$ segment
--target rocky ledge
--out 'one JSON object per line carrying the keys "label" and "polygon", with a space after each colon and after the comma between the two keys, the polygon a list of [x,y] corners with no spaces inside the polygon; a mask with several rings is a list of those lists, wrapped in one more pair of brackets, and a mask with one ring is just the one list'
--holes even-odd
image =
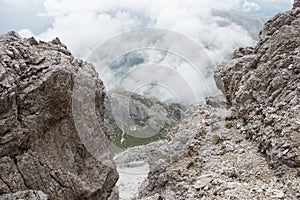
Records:
{"label": "rocky ledge", "polygon": [[[92,65],[74,58],[64,45],[57,38],[48,43],[36,40],[33,38],[23,39],[13,31],[4,35],[0,35],[0,199],[6,199],[8,193],[15,193],[19,191],[38,190],[43,192],[51,199],[107,199],[111,194],[118,177],[114,164],[112,163],[109,145],[109,136],[103,127],[104,103],[104,87]],[[95,152],[95,146],[86,146],[91,140],[104,142],[99,150]],[[86,89],[92,86],[93,90]],[[84,92],[93,92],[88,95]]]}

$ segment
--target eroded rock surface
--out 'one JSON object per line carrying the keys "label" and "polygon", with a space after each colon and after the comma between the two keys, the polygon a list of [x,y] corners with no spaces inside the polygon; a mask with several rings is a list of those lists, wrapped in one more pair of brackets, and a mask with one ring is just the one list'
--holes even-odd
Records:
{"label": "eroded rock surface", "polygon": [[21,191],[11,194],[5,194],[0,196],[0,200],[18,200],[22,199],[39,200],[48,200],[48,196],[41,191],[27,190],[25,191]]}
{"label": "eroded rock surface", "polygon": [[[143,151],[138,158],[147,158],[150,166],[149,176],[140,189],[139,199],[147,200],[154,199],[274,199],[300,199],[300,181],[299,159],[300,137],[300,106],[299,102],[300,86],[299,68],[300,64],[300,15],[299,0],[294,3],[293,10],[277,15],[268,21],[260,34],[260,39],[256,46],[238,49],[233,55],[232,61],[224,66],[220,66],[215,74],[215,79],[219,88],[223,93],[227,101],[227,105],[217,97],[206,99],[206,105],[194,105],[185,112],[181,123],[170,131],[168,140],[150,144],[139,151]],[[131,156],[140,149],[135,148],[135,151],[124,152]]]}
{"label": "eroded rock surface", "polygon": [[[0,35],[0,194],[12,193],[25,190],[41,190],[52,199],[107,199],[110,195],[117,180],[118,175],[111,159],[109,144],[109,135],[103,127],[103,119],[104,109],[103,105],[105,93],[103,85],[92,65],[74,58],[64,45],[57,38],[50,43],[38,42],[34,38],[22,39],[14,31],[4,35]],[[91,141],[99,141],[103,143],[99,151],[94,150],[96,145],[86,146]],[[93,94],[84,93],[91,90]]]}
{"label": "eroded rock surface", "polygon": [[[256,144],[246,139],[238,130],[238,124],[232,118],[232,111],[220,106],[212,107],[208,105],[200,105],[192,107],[185,112],[183,121],[176,127],[170,135],[169,141],[162,141],[148,145],[143,151],[149,157],[150,171],[147,179],[140,189],[140,196],[136,199],[149,200],[164,199],[168,200],[177,199],[286,199],[296,199],[300,197],[300,175],[298,169],[285,166],[281,168],[272,168],[264,156],[258,152],[258,148]],[[134,152],[138,152],[137,147]]]}
{"label": "eroded rock surface", "polygon": [[235,109],[236,117],[241,125],[239,132],[256,142],[259,146],[259,150],[267,156],[272,165],[279,166],[282,164],[287,164],[291,166],[300,166],[300,109],[300,13],[299,0],[295,1],[293,10],[277,15],[269,20],[259,35],[260,39],[255,47],[244,48],[239,49],[233,54],[233,58],[231,62],[224,66],[220,66],[216,74],[217,85],[223,92],[226,97],[229,104]]}

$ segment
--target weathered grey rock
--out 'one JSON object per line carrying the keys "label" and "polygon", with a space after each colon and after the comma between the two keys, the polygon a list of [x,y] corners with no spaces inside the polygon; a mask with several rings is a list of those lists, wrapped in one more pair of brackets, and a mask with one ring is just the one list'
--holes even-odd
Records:
{"label": "weathered grey rock", "polygon": [[298,0],[294,0],[293,8],[296,9],[296,8],[300,8],[300,1]]}
{"label": "weathered grey rock", "polygon": [[[207,105],[195,105],[188,109],[184,114],[182,121],[169,136],[169,140],[152,143],[143,150],[148,153],[149,158],[150,170],[147,181],[141,186],[139,200],[158,199],[157,196],[161,196],[162,199],[226,199],[234,198],[239,199],[296,199],[300,197],[299,188],[300,179],[296,168],[292,168],[284,165],[279,168],[271,168],[265,156],[259,153],[257,145],[252,141],[245,139],[245,136],[239,132],[235,125],[230,128],[226,127],[227,122],[226,117],[227,109],[219,107],[215,108]],[[212,138],[219,134],[222,138],[217,145],[212,143]],[[138,149],[134,147],[133,152],[143,151],[142,146]],[[183,136],[186,140],[180,140]],[[238,119],[232,122],[237,123]],[[177,145],[181,147],[177,149]]]}
{"label": "weathered grey rock", "polygon": [[27,190],[25,191],[20,191],[15,193],[5,194],[0,196],[0,200],[18,200],[22,199],[31,200],[48,200],[48,196],[41,191]]}
{"label": "weathered grey rock", "polygon": [[217,96],[211,96],[205,97],[205,101],[207,105],[209,105],[213,107],[226,107],[227,105],[226,100],[223,95],[219,95]]}
{"label": "weathered grey rock", "polygon": [[271,164],[275,166],[279,166],[283,163],[293,166],[297,166],[297,161],[300,155],[300,141],[299,137],[300,127],[299,119],[300,107],[300,101],[299,97],[300,93],[300,33],[300,13],[299,0],[295,1],[293,10],[277,15],[269,20],[265,25],[264,29],[259,33],[260,40],[254,48],[239,49],[234,53],[232,61],[224,66],[220,66],[215,74],[216,83],[237,115],[244,127],[239,131],[248,137],[258,143],[260,151],[268,157]]}
{"label": "weathered grey rock", "polygon": [[74,58],[64,45],[60,43],[59,39],[55,39],[52,43],[38,42],[33,38],[23,39],[14,32],[4,35],[0,35],[0,174],[0,194],[16,192],[20,190],[41,190],[52,199],[107,199],[110,195],[118,178],[117,172],[111,159],[109,135],[103,126],[104,104],[105,91],[102,83],[92,65],[81,61]]}
{"label": "weathered grey rock", "polygon": [[[208,98],[207,105],[195,105],[189,108],[183,115],[183,119],[180,124],[171,130],[167,141],[154,143],[147,145],[148,159],[150,170],[147,181],[141,186],[139,199],[145,200],[152,199],[280,199],[300,199],[299,157],[300,153],[300,104],[299,100],[300,90],[300,12],[298,0],[294,4],[293,10],[277,15],[266,23],[265,27],[260,34],[260,39],[255,47],[241,48],[235,51],[230,62],[226,65],[219,67],[215,74],[216,83],[226,99],[229,107],[224,104],[216,104]],[[214,136],[218,139],[217,145],[211,142]]]}

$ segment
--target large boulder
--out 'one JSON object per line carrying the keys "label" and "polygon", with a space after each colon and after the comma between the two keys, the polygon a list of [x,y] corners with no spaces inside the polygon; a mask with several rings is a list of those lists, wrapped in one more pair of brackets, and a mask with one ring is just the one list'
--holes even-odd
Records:
{"label": "large boulder", "polygon": [[41,190],[52,199],[107,199],[110,195],[118,178],[117,172],[111,158],[109,135],[105,129],[103,123],[105,90],[102,81],[98,79],[98,75],[92,65],[74,58],[64,45],[57,38],[48,43],[37,41],[33,38],[23,39],[14,32],[0,36],[0,194],[11,193],[26,190]]}

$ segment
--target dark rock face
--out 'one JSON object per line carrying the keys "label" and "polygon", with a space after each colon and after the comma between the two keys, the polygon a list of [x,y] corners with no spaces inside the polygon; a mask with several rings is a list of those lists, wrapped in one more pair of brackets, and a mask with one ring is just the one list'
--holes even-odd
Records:
{"label": "dark rock face", "polygon": [[258,143],[260,151],[267,155],[271,164],[278,166],[283,163],[292,166],[299,166],[300,146],[300,137],[299,133],[300,129],[300,106],[299,102],[300,86],[300,14],[299,0],[295,1],[293,10],[275,16],[266,23],[264,29],[259,33],[260,40],[254,48],[238,49],[233,55],[233,60],[225,66],[220,66],[215,74],[215,79],[219,88],[224,94],[228,102],[235,109],[236,117],[240,118],[241,127],[240,132]]}
{"label": "dark rock face", "polygon": [[[104,87],[92,65],[74,58],[64,45],[60,43],[59,39],[55,39],[51,43],[39,42],[33,38],[23,39],[13,32],[0,36],[0,173],[0,194],[13,193],[22,190],[41,190],[52,199],[108,199],[118,177],[110,156],[110,151],[108,147],[105,152],[99,151],[95,152],[85,145],[89,140],[83,136],[84,132],[93,129],[92,133],[98,137],[97,139],[103,141],[102,148],[108,146],[110,142],[107,133],[103,127],[104,101],[105,92]],[[81,113],[85,113],[85,99],[82,90],[78,89],[77,80],[85,78],[85,82],[83,88],[88,87],[91,82],[94,86],[93,96],[94,104],[91,108],[95,112],[94,117],[97,124],[91,128],[88,123],[80,122]]]}

